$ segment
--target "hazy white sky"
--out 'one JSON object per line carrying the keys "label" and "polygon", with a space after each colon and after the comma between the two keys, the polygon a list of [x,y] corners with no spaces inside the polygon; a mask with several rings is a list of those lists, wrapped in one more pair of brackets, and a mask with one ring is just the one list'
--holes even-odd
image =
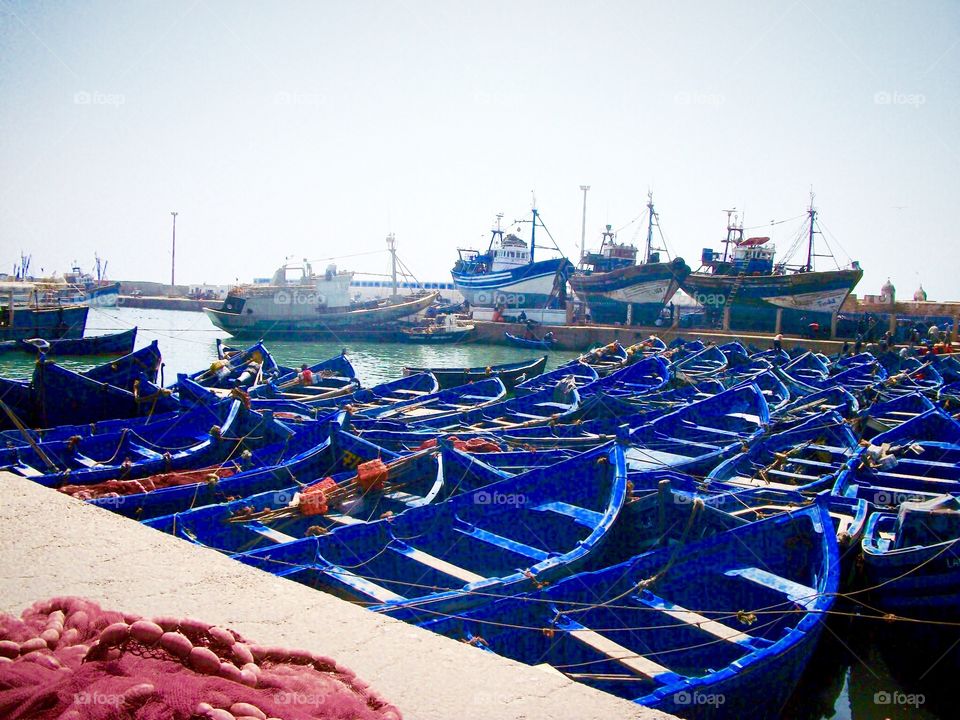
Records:
{"label": "hazy white sky", "polygon": [[[75,257],[88,267],[98,251],[118,279],[169,280],[171,210],[178,210],[177,281],[231,282],[269,274],[288,254],[315,259],[382,250],[386,234],[395,231],[400,255],[421,279],[447,279],[459,246],[484,244],[497,211],[511,220],[528,214],[532,190],[551,233],[572,257],[580,241],[581,184],[589,184],[588,244],[596,244],[602,224],[624,225],[641,213],[650,186],[671,248],[696,268],[702,247],[720,244],[727,206],[745,207],[748,227],[803,214],[811,184],[824,225],[866,272],[858,293],[876,293],[888,275],[905,296],[922,280],[932,299],[959,298],[956,208],[960,187],[960,10],[958,2],[495,2],[146,2],[0,2],[0,267],[8,271],[22,250],[33,254],[33,270],[64,271]],[[384,254],[340,260],[344,268],[384,272],[388,262]],[[771,234],[785,249],[800,220],[750,234]],[[632,240],[636,224],[619,237]]]}

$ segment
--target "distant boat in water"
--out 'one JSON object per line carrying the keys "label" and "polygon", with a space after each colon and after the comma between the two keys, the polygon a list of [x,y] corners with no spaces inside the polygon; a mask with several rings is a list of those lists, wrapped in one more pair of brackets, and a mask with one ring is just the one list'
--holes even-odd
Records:
{"label": "distant boat in water", "polygon": [[13,292],[14,302],[39,308],[63,305],[83,305],[105,307],[116,306],[119,295],[120,283],[107,280],[106,275],[107,264],[95,255],[95,274],[83,271],[75,260],[72,270],[61,277],[56,275],[49,277],[34,277],[29,275],[30,255],[21,254],[20,264],[14,267],[13,275],[4,277],[3,292],[7,297]]}
{"label": "distant boat in water", "polygon": [[581,260],[580,270],[570,278],[570,284],[576,295],[588,305],[593,321],[601,323],[619,323],[653,325],[691,271],[683,259],[678,257],[668,262],[660,262],[660,248],[653,248],[653,229],[657,219],[651,193],[648,197],[648,225],[645,252],[641,263],[637,264],[637,247],[617,242],[611,225],[606,225],[600,250],[586,253]]}
{"label": "distant boat in water", "polygon": [[[744,237],[744,229],[732,210],[728,212],[727,235],[723,255],[710,249],[703,249],[700,270],[687,276],[682,285],[683,290],[705,308],[708,318],[717,321],[728,305],[732,311],[744,311],[758,318],[768,316],[780,309],[798,314],[809,322],[817,319],[816,313],[831,314],[837,312],[862,277],[863,272],[858,263],[853,261],[850,267],[827,271],[815,271],[814,264],[815,253],[814,238],[819,232],[811,196],[811,204],[807,211],[808,225],[805,235],[798,235],[785,259],[775,264],[775,248],[768,237]],[[806,239],[806,261],[799,265],[788,265],[791,256]]]}
{"label": "distant boat in water", "polygon": [[[215,325],[236,337],[305,339],[320,336],[337,329],[382,329],[383,324],[409,317],[429,307],[438,295],[435,291],[411,298],[398,297],[357,303],[350,300],[350,283],[354,273],[338,271],[335,265],[330,265],[322,275],[315,275],[310,264],[304,260],[303,265],[284,265],[276,271],[269,284],[256,284],[237,286],[230,291],[220,309],[204,309],[205,313]],[[300,271],[300,277],[288,280],[288,274]]]}
{"label": "distant boat in water", "polygon": [[459,257],[451,272],[456,288],[471,305],[490,308],[500,307],[509,310],[554,308],[561,309],[565,306],[567,281],[573,271],[573,264],[565,256],[543,260],[535,260],[537,226],[545,229],[536,207],[532,211],[530,244],[513,234],[505,234],[500,225],[502,214],[497,216],[497,225],[491,232],[491,240],[485,252],[469,249],[458,249]]}

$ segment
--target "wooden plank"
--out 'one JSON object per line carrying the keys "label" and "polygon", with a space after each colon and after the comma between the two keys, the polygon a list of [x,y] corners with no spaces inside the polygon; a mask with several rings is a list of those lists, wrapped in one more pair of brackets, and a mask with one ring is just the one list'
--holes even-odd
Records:
{"label": "wooden plank", "polygon": [[620,645],[606,637],[589,629],[578,629],[568,631],[568,635],[579,642],[623,665],[632,671],[647,678],[652,679],[659,675],[672,672],[669,669],[627,648]]}
{"label": "wooden plank", "polygon": [[469,584],[486,580],[486,577],[472,572],[429,554],[421,550],[414,548],[397,548],[397,550],[412,560]]}

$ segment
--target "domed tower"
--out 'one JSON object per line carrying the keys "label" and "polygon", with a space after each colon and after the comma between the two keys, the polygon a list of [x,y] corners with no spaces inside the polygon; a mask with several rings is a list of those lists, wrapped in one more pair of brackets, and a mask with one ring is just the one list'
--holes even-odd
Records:
{"label": "domed tower", "polygon": [[895,300],[895,288],[889,277],[883,287],[882,285],[880,299],[882,303],[894,304]]}
{"label": "domed tower", "polygon": [[927,301],[927,293],[923,288],[921,283],[918,289],[913,296],[913,300],[917,302],[923,302]]}

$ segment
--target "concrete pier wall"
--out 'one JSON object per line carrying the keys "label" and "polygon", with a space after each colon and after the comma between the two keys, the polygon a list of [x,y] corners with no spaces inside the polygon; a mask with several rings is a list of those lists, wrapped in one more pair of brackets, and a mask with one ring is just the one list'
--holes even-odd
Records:
{"label": "concrete pier wall", "polygon": [[572,720],[653,719],[674,717],[633,704],[574,682],[554,671],[525,666],[379,615],[307,587],[246,566],[209,549],[187,543],[10,474],[0,473],[4,496],[0,511],[0,610],[16,615],[36,600],[65,595],[85,596],[108,608],[149,616],[193,617],[232,628],[256,643],[304,649],[331,656],[353,670],[412,720],[555,718]]}

